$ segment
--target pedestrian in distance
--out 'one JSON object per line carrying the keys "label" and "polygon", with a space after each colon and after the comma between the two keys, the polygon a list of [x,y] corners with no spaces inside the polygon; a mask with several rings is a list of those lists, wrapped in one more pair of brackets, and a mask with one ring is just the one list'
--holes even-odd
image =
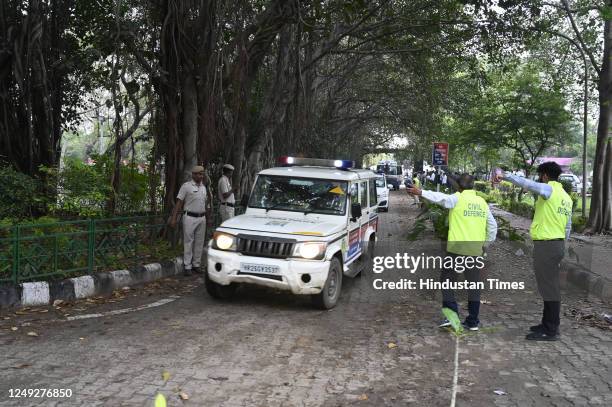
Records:
{"label": "pedestrian in distance", "polygon": [[[413,178],[413,183],[414,187],[420,189],[421,185],[421,183],[419,179],[420,173],[417,173]],[[412,195],[414,201],[412,205],[415,205],[420,206],[420,200],[418,195],[414,194],[415,195]]]}
{"label": "pedestrian in distance", "polygon": [[530,327],[530,333],[526,336],[526,340],[547,341],[553,341],[558,340],[559,334],[561,301],[560,286],[560,263],[564,256],[565,242],[569,237],[571,230],[572,202],[571,198],[558,180],[562,170],[556,162],[544,162],[537,168],[538,182],[532,181],[517,175],[497,170],[494,177],[494,182],[498,183],[504,180],[508,181],[537,195],[534,215],[530,229],[530,235],[534,244],[533,254],[535,276],[539,292],[543,300],[543,312],[540,324]]}
{"label": "pedestrian in distance", "polygon": [[201,166],[196,166],[192,168],[192,180],[185,182],[181,187],[177,195],[177,202],[172,213],[170,220],[170,226],[175,228],[177,224],[177,218],[180,212],[184,215],[182,217],[183,235],[183,257],[184,271],[185,275],[191,275],[192,272],[201,273],[201,268],[200,268],[203,249],[205,243],[206,227],[207,193],[206,188],[203,181],[204,177],[204,168]]}
{"label": "pedestrian in distance", "polygon": [[221,221],[223,222],[231,218],[235,215],[235,193],[237,193],[237,189],[232,187],[231,181],[234,169],[233,165],[225,164],[222,169],[222,175],[218,183],[218,196],[220,203],[220,209]]}
{"label": "pedestrian in distance", "polygon": [[[497,224],[485,200],[475,194],[473,177],[468,174],[462,174],[456,181],[459,192],[450,195],[439,192],[424,190],[414,187],[407,190],[408,194],[420,196],[449,210],[449,227],[446,252],[448,256],[454,259],[453,264],[479,264],[477,257],[481,257],[480,264],[484,264],[481,259],[485,252],[485,248],[495,240],[497,233]],[[480,290],[478,288],[468,289],[468,315],[462,324],[467,330],[475,331],[479,329]],[[479,283],[481,279],[481,268],[475,267],[465,267],[465,271],[457,270],[452,267],[443,267],[441,274],[441,282],[457,282],[457,274],[465,273],[466,279],[471,283]],[[450,309],[459,314],[458,305],[452,289],[442,289],[442,307]],[[445,327],[450,326],[450,321],[444,320],[438,327]],[[456,259],[460,257],[464,257],[459,263]]]}

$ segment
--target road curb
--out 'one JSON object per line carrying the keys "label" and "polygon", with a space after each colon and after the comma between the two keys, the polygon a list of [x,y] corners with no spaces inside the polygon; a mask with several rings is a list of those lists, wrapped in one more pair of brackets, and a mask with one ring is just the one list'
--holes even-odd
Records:
{"label": "road curb", "polygon": [[562,270],[567,272],[567,280],[575,286],[581,289],[583,289],[606,302],[612,303],[612,281],[604,277],[594,273],[582,266],[570,261],[564,260],[561,264]]}
{"label": "road curb", "polygon": [[[561,284],[569,283],[580,289],[582,289],[608,303],[612,303],[612,280],[606,278],[593,272],[586,267],[571,261],[567,257],[562,260],[560,265],[561,279]],[[528,241],[510,241],[513,246],[518,249],[522,249],[524,255],[533,256],[533,243]]]}
{"label": "road curb", "polygon": [[[608,303],[612,303],[612,281],[604,277],[593,272],[587,268],[579,264],[573,262],[565,257],[560,264],[560,268],[562,284],[565,282],[569,283],[578,288],[586,291],[590,294],[595,296]],[[533,255],[533,245],[524,244],[525,252],[529,255]]]}
{"label": "road curb", "polygon": [[122,287],[145,283],[179,274],[183,269],[181,256],[173,260],[139,266],[132,270],[116,270],[108,272],[103,272],[51,282],[40,281],[36,282],[27,282],[19,284],[6,284],[0,285],[0,309],[34,306],[49,305],[58,300],[69,302],[78,299],[110,294],[114,290]]}

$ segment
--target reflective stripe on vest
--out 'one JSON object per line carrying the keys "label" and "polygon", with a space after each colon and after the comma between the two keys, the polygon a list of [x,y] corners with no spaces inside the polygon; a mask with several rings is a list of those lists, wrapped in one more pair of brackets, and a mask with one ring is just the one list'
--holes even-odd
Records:
{"label": "reflective stripe on vest", "polygon": [[482,247],[486,239],[487,220],[489,209],[488,205],[484,199],[476,195],[476,191],[472,190],[466,190],[460,193],[455,193],[458,197],[458,201],[455,207],[449,210],[449,227],[447,247],[448,252],[462,255],[479,256],[483,254]]}
{"label": "reflective stripe on vest", "polygon": [[564,190],[562,184],[556,181],[549,181],[548,183],[552,188],[552,193],[548,199],[539,196],[536,202],[534,217],[531,225],[530,232],[532,240],[541,240],[564,239],[566,236],[566,228],[568,220],[572,213],[572,209],[573,203],[570,196]]}

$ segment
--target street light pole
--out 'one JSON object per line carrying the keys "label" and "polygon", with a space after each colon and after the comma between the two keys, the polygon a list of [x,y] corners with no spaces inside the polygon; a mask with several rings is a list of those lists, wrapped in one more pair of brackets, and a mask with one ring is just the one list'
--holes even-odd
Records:
{"label": "street light pole", "polygon": [[587,182],[587,136],[588,114],[588,63],[583,50],[579,48],[583,58],[584,68],[584,90],[583,133],[582,170],[583,177],[582,184],[582,218],[586,217],[586,204]]}

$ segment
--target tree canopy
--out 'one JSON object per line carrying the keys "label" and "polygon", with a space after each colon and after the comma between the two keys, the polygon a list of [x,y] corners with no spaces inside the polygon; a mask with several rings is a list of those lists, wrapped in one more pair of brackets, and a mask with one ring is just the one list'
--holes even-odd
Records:
{"label": "tree canopy", "polygon": [[[433,140],[448,139],[465,169],[480,167],[483,161],[509,160],[508,164],[528,167],[537,156],[576,142],[584,85],[581,72],[586,68],[591,120],[599,120],[592,160],[594,188],[590,222],[593,232],[611,229],[611,145],[609,140],[610,78],[609,55],[612,0],[499,0],[342,0],[327,1],[267,0],[248,1],[204,0],[6,0],[0,4],[0,160],[22,173],[44,179],[49,173],[40,169],[60,166],[63,135],[79,133],[94,139],[110,167],[106,211],[117,212],[124,177],[118,167],[135,158],[136,145],[144,145],[149,152],[141,164],[146,168],[150,202],[167,211],[172,207],[178,188],[194,164],[203,163],[214,176],[221,163],[230,162],[236,167],[234,182],[246,192],[260,169],[272,165],[279,154],[298,154],[321,157],[350,157],[360,162],[364,154],[382,151],[399,139],[405,142],[401,156],[413,161],[429,158]],[[47,195],[59,192],[50,186]],[[102,143],[107,132],[111,140]]]}

